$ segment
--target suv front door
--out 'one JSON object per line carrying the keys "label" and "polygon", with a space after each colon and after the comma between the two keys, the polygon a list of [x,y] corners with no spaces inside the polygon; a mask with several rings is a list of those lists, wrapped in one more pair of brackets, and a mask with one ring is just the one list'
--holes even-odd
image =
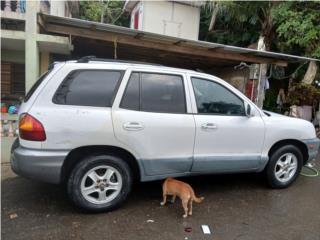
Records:
{"label": "suv front door", "polygon": [[264,124],[262,119],[258,113],[251,117],[246,117],[245,112],[244,101],[229,88],[221,83],[212,80],[195,77],[190,77],[190,84],[194,94],[192,94],[193,108],[196,110],[194,115],[196,126],[196,134],[194,152],[194,162],[192,168],[192,172],[210,172],[210,173],[247,171],[253,170],[258,168],[261,158],[261,154],[264,137]]}
{"label": "suv front door", "polygon": [[117,139],[140,158],[145,172],[144,176],[168,175],[189,172],[192,164],[193,148],[195,133],[195,125],[193,115],[191,114],[190,98],[188,96],[185,81],[185,75],[176,73],[162,72],[139,71],[135,69],[130,75],[126,74],[128,80],[123,82],[118,95],[122,95],[121,99],[117,96],[113,110],[113,121],[115,134]]}

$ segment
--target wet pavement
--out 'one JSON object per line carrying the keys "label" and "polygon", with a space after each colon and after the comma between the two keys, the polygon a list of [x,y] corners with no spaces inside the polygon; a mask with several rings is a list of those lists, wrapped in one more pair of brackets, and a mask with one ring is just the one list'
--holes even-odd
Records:
{"label": "wet pavement", "polygon": [[[178,239],[184,240],[199,239],[219,239],[238,240],[251,239],[268,240],[272,239],[309,240],[320,240],[320,177],[311,178],[302,176],[288,189],[278,190],[272,190],[267,188],[262,177],[257,174],[225,175],[217,176],[201,176],[182,179],[194,187],[196,195],[205,197],[204,203],[194,205],[193,216],[186,219],[182,219],[183,212],[180,201],[160,207],[161,195],[161,182],[137,183],[126,203],[119,209],[112,212],[99,214],[85,214],[76,210],[68,200],[63,188],[53,185],[39,183],[24,179],[13,174],[9,165],[4,163],[2,167],[2,186],[1,193],[2,207],[1,221],[2,239],[120,239],[153,239],[157,240]],[[202,223],[208,225],[211,231],[211,235],[203,235],[201,228]],[[317,168],[320,169],[320,157],[318,157]],[[187,226],[192,232],[185,232]]]}

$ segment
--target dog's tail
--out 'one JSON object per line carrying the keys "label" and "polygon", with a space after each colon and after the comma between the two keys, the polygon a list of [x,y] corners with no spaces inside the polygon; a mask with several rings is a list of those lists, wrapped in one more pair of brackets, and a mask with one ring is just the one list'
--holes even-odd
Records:
{"label": "dog's tail", "polygon": [[196,197],[194,194],[193,199],[193,201],[197,203],[201,203],[204,199],[204,197]]}
{"label": "dog's tail", "polygon": [[190,185],[188,186],[192,197],[191,198],[194,202],[199,203],[201,203],[204,199],[204,197],[196,197],[194,191]]}

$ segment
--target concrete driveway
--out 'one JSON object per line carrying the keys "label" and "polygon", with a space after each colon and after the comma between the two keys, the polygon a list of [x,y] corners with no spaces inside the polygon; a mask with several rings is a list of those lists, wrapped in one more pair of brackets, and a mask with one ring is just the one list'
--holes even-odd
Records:
{"label": "concrete driveway", "polygon": [[[136,184],[126,204],[121,208],[110,213],[94,214],[84,214],[76,210],[68,200],[62,187],[34,182],[16,176],[11,172],[9,164],[5,163],[2,166],[2,216],[2,239],[124,239],[132,240],[139,239],[157,239],[161,240],[174,239],[188,240],[195,239],[226,239],[230,240],[257,239],[320,240],[320,177],[311,178],[300,176],[296,183],[290,188],[282,190],[273,190],[266,188],[262,179],[259,175],[253,174],[214,176],[202,176],[182,179],[194,187],[196,194],[205,197],[205,201],[200,204],[194,204],[194,215],[186,219],[181,218],[183,213],[180,201],[160,207],[161,193],[161,182],[141,183]],[[211,235],[204,235],[201,230],[202,223],[208,225],[211,230]],[[190,227],[192,232],[186,232],[185,227]],[[320,165],[318,157],[318,170]]]}

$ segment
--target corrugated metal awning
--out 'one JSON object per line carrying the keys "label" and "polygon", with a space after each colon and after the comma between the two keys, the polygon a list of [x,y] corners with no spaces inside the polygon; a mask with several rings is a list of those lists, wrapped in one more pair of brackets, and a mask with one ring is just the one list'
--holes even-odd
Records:
{"label": "corrugated metal awning", "polygon": [[201,58],[225,61],[259,63],[267,63],[285,66],[289,63],[305,61],[320,61],[319,59],[273,52],[264,51],[221,44],[202,41],[198,41],[174,37],[158,34],[130,29],[129,28],[95,22],[72,18],[54,16],[43,14],[39,14],[39,23],[46,32],[76,36],[84,38],[88,38],[110,42],[116,41],[126,46],[131,45],[142,49],[159,51],[185,55],[195,56]]}

